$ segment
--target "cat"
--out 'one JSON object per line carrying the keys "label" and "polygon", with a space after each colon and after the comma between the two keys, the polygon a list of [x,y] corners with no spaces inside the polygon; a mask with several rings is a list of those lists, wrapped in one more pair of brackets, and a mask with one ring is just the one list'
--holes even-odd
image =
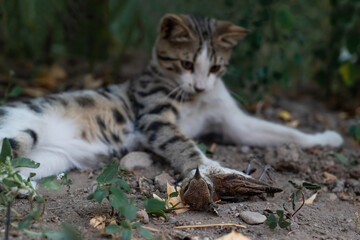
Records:
{"label": "cat", "polygon": [[157,38],[153,49],[151,61],[141,75],[122,84],[106,86],[97,90],[85,90],[51,95],[30,100],[11,103],[0,108],[0,139],[8,138],[15,157],[27,157],[39,163],[39,169],[19,168],[20,173],[26,177],[32,172],[36,173],[34,180],[67,171],[74,168],[91,168],[97,165],[101,155],[120,157],[128,152],[140,149],[147,149],[169,161],[172,167],[184,177],[194,175],[197,168],[204,175],[211,174],[232,173],[250,177],[243,172],[223,167],[217,162],[203,154],[192,139],[207,133],[215,129],[223,135],[224,139],[238,145],[244,144],[254,146],[275,146],[292,142],[304,148],[308,148],[317,145],[341,146],[343,139],[339,134],[333,131],[311,134],[304,133],[292,128],[269,122],[249,116],[240,109],[227,90],[221,78],[226,72],[232,48],[250,32],[246,29],[226,21],[176,14],[167,14],[160,21]]}

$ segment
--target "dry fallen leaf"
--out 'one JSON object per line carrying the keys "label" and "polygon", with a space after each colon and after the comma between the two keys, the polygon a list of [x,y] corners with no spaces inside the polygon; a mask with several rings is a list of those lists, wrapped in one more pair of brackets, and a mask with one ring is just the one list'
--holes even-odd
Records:
{"label": "dry fallen leaf", "polygon": [[[178,185],[176,189],[175,188],[175,187],[171,185],[167,182],[167,191],[168,199],[166,206],[167,209],[171,208],[176,205],[176,208],[180,208],[174,211],[174,212],[178,214],[183,213],[189,210],[189,206],[183,203],[181,199],[180,194],[176,197],[171,197],[170,199],[170,195],[175,192],[181,193],[180,192],[181,189]],[[166,199],[162,198],[159,196],[155,194],[153,194],[153,197],[158,200],[166,202]]]}
{"label": "dry fallen leaf", "polygon": [[36,78],[36,83],[43,87],[47,89],[54,89],[57,85],[59,81],[65,79],[67,75],[67,74],[63,68],[56,64],[52,64],[48,69],[39,73]]}
{"label": "dry fallen leaf", "polygon": [[317,196],[318,192],[316,192],[316,193],[312,195],[312,196],[307,199],[306,199],[304,203],[308,205],[313,204],[313,203]]}
{"label": "dry fallen leaf", "polygon": [[279,116],[277,117],[285,121],[290,121],[291,119],[292,118],[290,113],[284,110],[283,110],[279,112],[278,112],[277,116]]}
{"label": "dry fallen leaf", "polygon": [[189,210],[189,207],[183,203],[181,199],[180,194],[179,193],[177,197],[174,197],[170,198],[170,194],[174,193],[172,192],[176,192],[180,193],[181,188],[178,185],[176,189],[175,188],[175,187],[171,185],[167,182],[167,189],[168,199],[169,199],[167,208],[171,208],[172,206],[176,205],[176,208],[180,208],[174,211],[178,214],[183,213]]}
{"label": "dry fallen leaf", "polygon": [[296,128],[299,124],[300,123],[299,120],[293,120],[285,124],[288,126]]}
{"label": "dry fallen leaf", "polygon": [[233,229],[230,233],[221,237],[216,239],[217,240],[249,240],[251,239],[246,236],[234,230]]}
{"label": "dry fallen leaf", "polygon": [[337,177],[336,176],[332,174],[327,172],[323,172],[323,183],[335,183],[337,181]]}
{"label": "dry fallen leaf", "polygon": [[95,228],[100,229],[104,229],[105,227],[106,216],[97,216],[93,217],[90,221],[90,225]]}

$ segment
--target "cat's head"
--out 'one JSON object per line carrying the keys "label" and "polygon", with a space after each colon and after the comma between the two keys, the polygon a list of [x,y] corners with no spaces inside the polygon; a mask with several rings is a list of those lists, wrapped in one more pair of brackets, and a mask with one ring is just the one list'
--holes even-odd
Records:
{"label": "cat's head", "polygon": [[230,57],[232,48],[236,45],[238,41],[247,35],[250,31],[226,21],[218,21],[214,19],[194,17],[193,16],[173,14],[167,14],[161,20],[159,26],[157,40],[153,52],[153,58],[165,74],[177,82],[186,93],[196,93],[211,90],[218,79],[225,74]]}

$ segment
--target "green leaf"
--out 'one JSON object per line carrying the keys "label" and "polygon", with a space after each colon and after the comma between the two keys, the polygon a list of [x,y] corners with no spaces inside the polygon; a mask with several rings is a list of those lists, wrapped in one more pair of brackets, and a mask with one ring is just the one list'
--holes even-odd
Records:
{"label": "green leaf", "polygon": [[37,196],[36,198],[36,202],[40,203],[44,203],[45,202],[45,198],[44,198],[41,196]]}
{"label": "green leaf", "polygon": [[153,237],[152,233],[148,230],[143,228],[140,228],[139,231],[140,235],[147,239],[151,239]]}
{"label": "green leaf", "polygon": [[119,189],[115,187],[111,187],[110,190],[111,194],[109,195],[109,199],[110,205],[114,207],[115,208],[119,209],[127,205],[128,205],[128,200],[124,192]]}
{"label": "green leaf", "polygon": [[61,185],[58,181],[57,183],[55,176],[50,176],[48,177],[47,177],[40,179],[38,183],[42,184],[46,189],[51,190],[57,190],[61,189]]}
{"label": "green leaf", "polygon": [[320,190],[321,188],[321,186],[307,182],[303,182],[302,186],[307,189],[310,190]]}
{"label": "green leaf", "polygon": [[294,212],[296,209],[296,197],[295,193],[292,193],[291,196],[292,208]]}
{"label": "green leaf", "polygon": [[356,130],[356,126],[354,125],[353,125],[349,127],[348,132],[349,134],[353,135],[354,134]]}
{"label": "green leaf", "polygon": [[8,95],[10,97],[18,97],[20,94],[22,89],[21,86],[16,86],[12,88]]}
{"label": "green leaf", "polygon": [[360,127],[357,127],[354,134],[354,139],[355,141],[360,140]]}
{"label": "green leaf", "polygon": [[76,229],[76,228],[71,225],[67,223],[62,223],[61,226],[62,226],[62,230],[61,232],[63,235],[63,239],[80,240],[82,239],[81,234],[81,232]]}
{"label": "green leaf", "polygon": [[274,214],[270,214],[264,223],[267,226],[271,229],[272,229],[272,230],[276,228],[277,224],[277,220]]}
{"label": "green leaf", "polygon": [[35,168],[35,169],[39,167],[40,165],[40,163],[36,163],[36,162],[30,159],[26,158],[16,158],[11,161],[12,168],[13,167],[15,168],[20,167]]}
{"label": "green leaf", "polygon": [[134,222],[136,223],[132,224],[132,228],[135,229],[143,225],[141,222]]}
{"label": "green leaf", "polygon": [[205,144],[201,143],[202,144],[198,144],[197,146],[200,150],[201,151],[206,154],[213,154],[213,152],[209,150]]}
{"label": "green leaf", "polygon": [[170,194],[169,197],[169,198],[178,197],[179,193],[178,192],[174,192]]}
{"label": "green leaf", "polygon": [[294,182],[290,180],[288,181],[294,188],[298,189],[302,189],[302,186],[297,184]]}
{"label": "green leaf", "polygon": [[346,164],[348,163],[348,160],[344,155],[336,153],[334,154],[333,155],[341,162],[339,163]]}
{"label": "green leaf", "polygon": [[121,232],[121,228],[117,225],[115,224],[111,224],[105,227],[105,231],[110,234],[112,234],[116,233]]}
{"label": "green leaf", "polygon": [[287,31],[291,31],[293,28],[294,23],[293,25],[294,20],[293,16],[288,8],[284,8],[276,12],[276,16],[275,17],[276,21],[279,25],[282,28]]}
{"label": "green leaf", "polygon": [[118,179],[116,182],[116,184],[119,184],[123,190],[124,189],[126,191],[130,191],[131,189],[130,185],[124,180],[122,179]]}
{"label": "green leaf", "polygon": [[132,233],[131,230],[127,229],[124,229],[122,235],[122,240],[131,240]]}
{"label": "green leaf", "polygon": [[104,169],[102,173],[96,178],[97,182],[102,183],[108,183],[112,181],[116,176],[118,171],[118,164],[112,164],[110,165]]}
{"label": "green leaf", "polygon": [[161,201],[157,199],[153,198],[150,198],[143,201],[144,206],[147,212],[157,210],[164,210],[166,209],[166,205],[164,201]]}
{"label": "green leaf", "polygon": [[284,216],[284,211],[282,210],[277,210],[276,213],[280,218],[283,218]]}
{"label": "green leaf", "polygon": [[42,232],[36,232],[25,229],[22,229],[26,234],[32,237],[41,237],[43,235]]}
{"label": "green leaf", "polygon": [[105,190],[97,189],[94,193],[94,199],[99,203],[101,203],[103,199],[107,197],[109,195],[109,191]]}
{"label": "green leaf", "polygon": [[28,179],[29,180],[35,176],[36,176],[36,173],[31,172]]}
{"label": "green leaf", "polygon": [[49,230],[45,230],[45,233],[44,233],[47,238],[52,239],[64,239],[64,236],[62,232],[60,232]]}
{"label": "green leaf", "polygon": [[284,217],[284,211],[282,210],[277,210],[276,213],[279,217],[278,224],[280,228],[285,228],[291,224],[291,222],[287,221],[286,220]]}
{"label": "green leaf", "polygon": [[5,163],[6,159],[6,157],[10,157],[12,160],[11,146],[7,138],[4,138],[3,140],[2,147],[0,155],[0,161],[3,163]]}
{"label": "green leaf", "polygon": [[132,221],[136,218],[137,214],[137,210],[135,206],[133,205],[128,205],[125,209],[123,214],[125,218],[131,221]]}
{"label": "green leaf", "polygon": [[18,225],[18,229],[20,230],[28,228],[33,220],[33,216],[31,215],[29,215],[25,217]]}
{"label": "green leaf", "polygon": [[9,188],[15,187],[19,187],[22,186],[18,183],[10,179],[5,178],[5,179],[2,180],[2,183]]}

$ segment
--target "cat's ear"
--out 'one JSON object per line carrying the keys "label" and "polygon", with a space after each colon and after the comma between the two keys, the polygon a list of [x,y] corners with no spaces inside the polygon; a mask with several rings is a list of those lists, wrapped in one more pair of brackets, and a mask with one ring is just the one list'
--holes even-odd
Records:
{"label": "cat's ear", "polygon": [[188,27],[186,25],[185,21],[184,16],[173,14],[166,14],[161,20],[159,28],[159,33],[161,38],[166,39],[173,42],[187,42],[192,41],[195,39],[192,33]]}
{"label": "cat's ear", "polygon": [[216,38],[216,42],[221,46],[225,48],[231,48],[235,46],[239,40],[240,40],[250,33],[250,31],[242,27],[235,25],[230,22],[224,21],[218,21],[217,24],[216,29],[216,33],[217,37]]}

